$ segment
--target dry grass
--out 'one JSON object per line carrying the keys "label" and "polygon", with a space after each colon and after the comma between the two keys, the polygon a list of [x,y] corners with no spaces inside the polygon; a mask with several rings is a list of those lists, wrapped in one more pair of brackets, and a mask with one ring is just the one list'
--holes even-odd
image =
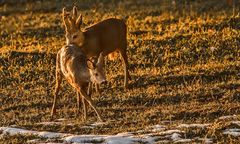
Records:
{"label": "dry grass", "polygon": [[[6,126],[15,125],[33,130],[42,130],[64,132],[79,134],[113,134],[121,132],[139,130],[151,125],[158,124],[166,120],[172,123],[214,123],[218,117],[226,115],[240,114],[240,37],[240,16],[232,16],[232,9],[223,2],[217,0],[207,1],[190,1],[186,3],[177,0],[175,4],[164,0],[161,4],[158,0],[146,1],[107,1],[97,2],[93,0],[80,2],[74,1],[67,2],[63,1],[56,3],[45,1],[27,3],[23,2],[16,4],[12,1],[0,4],[0,11],[2,15],[0,37],[0,126]],[[65,44],[64,33],[60,15],[62,6],[72,7],[74,3],[80,8],[84,18],[84,27],[109,17],[117,17],[126,19],[128,27],[128,51],[132,80],[128,91],[123,90],[123,69],[119,59],[115,61],[107,61],[107,72],[108,84],[102,87],[103,93],[99,96],[93,96],[98,108],[101,112],[103,118],[109,124],[92,129],[82,129],[83,125],[96,121],[93,111],[89,111],[90,118],[87,122],[83,122],[77,112],[75,91],[65,82],[60,93],[60,101],[57,105],[57,118],[67,118],[73,125],[46,126],[35,124],[44,121],[50,121],[50,110],[53,99],[53,91],[55,83],[55,53]],[[218,123],[207,131],[189,130],[189,135],[212,136],[215,142],[223,143],[228,142],[236,143],[240,138],[223,136],[219,131],[227,127],[225,123]],[[8,142],[14,142],[23,137],[17,136],[13,138],[3,138]]]}

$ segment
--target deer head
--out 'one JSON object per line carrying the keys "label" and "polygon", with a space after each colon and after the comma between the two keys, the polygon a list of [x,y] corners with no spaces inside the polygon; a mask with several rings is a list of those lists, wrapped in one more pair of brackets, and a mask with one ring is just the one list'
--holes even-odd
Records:
{"label": "deer head", "polygon": [[80,15],[78,16],[77,8],[78,7],[74,6],[72,11],[72,15],[69,14],[71,13],[66,12],[66,10],[64,7],[62,11],[62,16],[63,22],[65,29],[65,33],[66,41],[67,45],[71,44],[75,44],[79,46],[82,46],[84,42],[84,36],[82,30],[81,32],[82,19],[82,15]]}
{"label": "deer head", "polygon": [[87,63],[89,70],[91,78],[91,81],[94,83],[100,83],[98,84],[105,82],[106,82],[106,77],[104,67],[104,57],[102,53],[100,53],[99,58],[98,56],[97,61],[95,57],[93,57],[87,61]]}

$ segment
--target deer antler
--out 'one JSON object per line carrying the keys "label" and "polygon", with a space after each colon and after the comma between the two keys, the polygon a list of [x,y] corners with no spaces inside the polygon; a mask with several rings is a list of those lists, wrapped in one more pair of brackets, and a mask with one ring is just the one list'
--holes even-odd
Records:
{"label": "deer antler", "polygon": [[69,20],[69,15],[70,14],[66,13],[66,8],[64,7],[62,11],[62,17],[64,25],[66,30],[70,29],[71,25],[70,21]]}
{"label": "deer antler", "polygon": [[80,14],[76,21],[76,24],[79,29],[82,23],[82,15]]}
{"label": "deer antler", "polygon": [[76,5],[75,7],[74,5],[72,12],[72,17],[74,21],[76,21],[78,12],[77,9]]}

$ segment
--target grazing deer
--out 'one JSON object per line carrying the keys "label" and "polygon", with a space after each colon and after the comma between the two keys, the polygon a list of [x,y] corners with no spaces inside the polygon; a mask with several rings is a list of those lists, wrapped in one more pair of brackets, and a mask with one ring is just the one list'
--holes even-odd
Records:
{"label": "grazing deer", "polygon": [[125,77],[124,78],[124,87],[127,88],[128,86],[128,80],[131,79],[130,75],[128,71],[129,67],[127,53],[126,55],[127,43],[127,27],[124,21],[119,19],[113,18],[108,19],[93,25],[87,28],[83,31],[81,30],[82,20],[82,15],[78,15],[77,8],[74,6],[73,8],[72,17],[67,13],[65,12],[65,8],[63,8],[63,12],[62,13],[63,17],[63,21],[65,28],[66,36],[65,34],[67,44],[75,44],[81,47],[84,53],[88,58],[94,56],[98,56],[102,51],[104,56],[109,55],[110,57],[116,55],[113,53],[118,52],[120,52],[122,60],[123,60]]}
{"label": "grazing deer", "polygon": [[97,63],[94,62],[86,58],[81,49],[81,48],[75,45],[70,44],[70,45],[65,46],[57,53],[56,66],[56,84],[54,96],[54,101],[52,107],[51,115],[53,118],[53,116],[56,111],[55,107],[58,94],[60,88],[60,84],[62,80],[62,75],[66,78],[70,85],[76,89],[78,93],[77,96],[78,104],[78,108],[80,108],[80,95],[82,98],[84,114],[84,118],[86,121],[87,113],[86,106],[85,102],[89,102],[87,103],[93,108],[97,115],[99,120],[102,121],[102,120],[91,98],[87,93],[88,85],[91,82],[95,83],[99,83],[99,84],[106,81],[106,79],[102,64],[103,58],[104,58],[101,52],[97,62]]}

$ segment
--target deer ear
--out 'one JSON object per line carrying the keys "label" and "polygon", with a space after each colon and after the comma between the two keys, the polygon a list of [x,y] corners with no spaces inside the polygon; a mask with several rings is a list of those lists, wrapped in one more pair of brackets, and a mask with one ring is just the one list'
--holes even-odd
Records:
{"label": "deer ear", "polygon": [[73,12],[73,16],[72,16],[74,21],[76,21],[77,17],[77,12],[78,14],[77,9],[77,7],[75,5],[73,8],[72,14]]}
{"label": "deer ear", "polygon": [[80,14],[76,21],[76,24],[78,28],[80,28],[82,24],[82,15]]}
{"label": "deer ear", "polygon": [[103,64],[104,63],[104,59],[103,52],[101,52],[98,58],[98,62],[96,63],[100,64]]}
{"label": "deer ear", "polygon": [[94,67],[95,69],[94,64],[91,60],[87,59],[87,67],[90,69],[94,69]]}

